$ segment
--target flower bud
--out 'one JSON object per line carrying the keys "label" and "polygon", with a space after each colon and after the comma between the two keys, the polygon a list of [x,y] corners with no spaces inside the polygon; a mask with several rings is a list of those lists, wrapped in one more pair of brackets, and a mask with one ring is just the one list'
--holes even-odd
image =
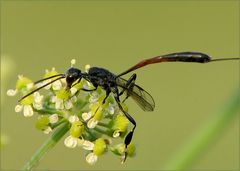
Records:
{"label": "flower bud", "polygon": [[115,100],[113,96],[110,94],[106,101],[107,101],[107,103],[115,104]]}
{"label": "flower bud", "polygon": [[45,130],[49,123],[49,117],[47,116],[42,116],[40,117],[39,117],[35,125],[36,128],[40,130]]}
{"label": "flower bud", "polygon": [[115,154],[120,156],[124,155],[125,149],[125,144],[121,143],[122,144],[118,144],[110,148],[111,151]]}
{"label": "flower bud", "polygon": [[17,80],[16,87],[17,90],[22,91],[24,89],[26,89],[28,84],[33,82],[29,79],[29,78],[21,76],[18,76],[19,79]]}
{"label": "flower bud", "polygon": [[132,142],[127,146],[127,150],[128,156],[133,157],[134,156],[136,152],[136,148],[134,144]]}
{"label": "flower bud", "polygon": [[125,132],[127,129],[129,124],[129,120],[123,115],[122,114],[118,114],[114,120],[113,123],[113,127],[111,128],[115,131],[114,132],[113,136],[116,137],[120,135],[117,133]]}
{"label": "flower bud", "polygon": [[[122,156],[124,155],[126,149],[125,148],[125,144],[123,143],[119,144],[118,144],[110,148],[110,149],[113,153],[117,155]],[[136,149],[134,144],[131,142],[127,147],[127,153],[129,157],[133,157],[135,154]]]}
{"label": "flower bud", "polygon": [[77,138],[81,136],[84,130],[84,126],[82,122],[80,121],[75,121],[77,122],[73,122],[71,127],[70,130],[70,134],[72,137],[76,137]]}
{"label": "flower bud", "polygon": [[22,99],[20,103],[23,105],[30,105],[34,102],[34,98],[33,95],[30,95],[26,97],[27,98]]}
{"label": "flower bud", "polygon": [[102,138],[100,138],[96,140],[95,143],[93,151],[94,154],[98,156],[102,155],[105,151],[107,146],[106,147],[106,143],[104,139]]}
{"label": "flower bud", "polygon": [[98,109],[100,105],[99,106],[99,102],[94,102],[96,103],[92,103],[91,106],[91,111],[94,115],[97,109]]}
{"label": "flower bud", "polygon": [[[84,79],[81,79],[81,81],[73,87],[71,88],[77,88],[75,89],[80,90],[82,88],[85,81]],[[78,81],[78,80],[77,79],[77,81]]]}
{"label": "flower bud", "polygon": [[56,93],[57,98],[61,99],[66,100],[70,97],[70,91],[64,90],[66,89],[62,89]]}
{"label": "flower bud", "polygon": [[54,69],[56,68],[52,68],[52,70],[50,71],[46,70],[46,73],[45,73],[43,78],[47,78],[58,74],[58,72]]}
{"label": "flower bud", "polygon": [[94,119],[98,121],[102,119],[103,112],[103,108],[100,106],[94,116]]}

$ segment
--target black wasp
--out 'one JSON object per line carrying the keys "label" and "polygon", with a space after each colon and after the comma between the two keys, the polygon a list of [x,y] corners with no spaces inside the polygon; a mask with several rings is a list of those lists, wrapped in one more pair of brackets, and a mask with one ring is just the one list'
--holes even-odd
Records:
{"label": "black wasp", "polygon": [[[129,96],[133,98],[138,105],[145,111],[153,111],[155,106],[154,100],[150,94],[142,88],[135,83],[137,75],[134,74],[127,80],[120,77],[124,75],[137,69],[145,66],[150,64],[164,62],[186,62],[205,63],[217,61],[230,60],[239,60],[240,58],[231,58],[211,59],[207,54],[196,52],[180,52],[164,55],[158,56],[151,58],[143,60],[138,63],[127,70],[117,75],[114,74],[106,69],[97,67],[91,67],[88,72],[81,72],[81,69],[70,67],[65,74],[59,74],[46,78],[40,80],[35,82],[35,84],[49,79],[56,78],[50,82],[36,89],[24,96],[18,101],[20,101],[37,91],[50,84],[58,80],[66,78],[67,89],[69,89],[81,81],[82,78],[92,83],[95,88],[91,90],[85,89],[83,88],[79,90],[88,91],[95,91],[99,85],[101,87],[106,91],[106,96],[102,103],[104,104],[106,100],[110,93],[112,93],[119,107],[119,108],[133,125],[132,129],[126,136],[124,141],[125,145],[125,149],[129,145],[133,136],[134,131],[136,127],[136,123],[129,113],[126,112],[121,105],[120,96],[126,93],[125,101]],[[125,161],[127,154],[125,151]],[[74,84],[74,82],[78,82]]]}

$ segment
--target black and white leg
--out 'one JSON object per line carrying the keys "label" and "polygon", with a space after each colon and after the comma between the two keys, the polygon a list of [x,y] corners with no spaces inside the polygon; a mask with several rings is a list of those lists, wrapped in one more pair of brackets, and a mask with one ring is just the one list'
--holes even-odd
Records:
{"label": "black and white leg", "polygon": [[133,128],[132,129],[127,135],[125,138],[124,142],[125,146],[125,155],[123,161],[124,163],[127,157],[127,148],[131,141],[133,136],[134,131],[136,127],[136,123],[134,119],[124,110],[120,103],[119,96],[115,95],[114,96],[114,97],[118,105],[120,110],[122,111],[129,121],[133,124]]}

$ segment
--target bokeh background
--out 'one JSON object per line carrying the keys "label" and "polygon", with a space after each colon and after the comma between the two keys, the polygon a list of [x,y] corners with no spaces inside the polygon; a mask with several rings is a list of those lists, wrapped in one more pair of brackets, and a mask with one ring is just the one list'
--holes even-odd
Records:
{"label": "bokeh background", "polygon": [[[60,72],[65,72],[70,65],[70,60],[74,57],[77,61],[77,67],[84,69],[85,64],[104,67],[117,74],[143,59],[163,54],[182,51],[198,51],[207,53],[216,58],[227,57],[239,57],[239,1],[224,1],[1,1],[1,114],[1,133],[9,138],[9,143],[1,149],[1,170],[19,170],[48,136],[34,128],[36,116],[32,118],[25,118],[20,114],[14,112],[14,108],[17,103],[18,97],[11,98],[6,96],[6,89],[14,88],[18,73],[22,74],[34,80],[38,80],[47,68],[55,67]],[[46,155],[37,168],[41,170],[95,170],[99,169],[116,170],[147,170],[162,170],[171,159],[202,127],[207,122],[219,111],[224,103],[239,86],[239,61],[228,61],[216,63],[202,64],[180,63],[168,63],[152,65],[136,71],[138,75],[137,83],[153,95],[156,103],[156,111],[149,113],[143,112],[132,100],[128,101],[130,112],[138,124],[134,140],[137,145],[137,154],[135,158],[130,159],[122,166],[118,158],[110,153],[101,157],[95,166],[90,166],[86,163],[83,152],[79,149],[69,149],[64,146],[62,141]],[[190,169],[195,170],[239,170],[239,115],[230,122],[221,134],[210,146],[194,163]]]}

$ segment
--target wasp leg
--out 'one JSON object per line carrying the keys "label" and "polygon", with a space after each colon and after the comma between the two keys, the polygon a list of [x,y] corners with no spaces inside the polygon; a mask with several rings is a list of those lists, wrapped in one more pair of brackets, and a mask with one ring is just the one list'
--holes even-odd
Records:
{"label": "wasp leg", "polygon": [[[82,88],[78,90],[75,94],[79,92],[81,90],[89,92],[94,91],[98,88],[94,86],[94,89],[89,89],[91,90],[83,88]],[[77,82],[71,86],[71,88],[78,84],[79,82],[80,84],[81,78],[79,78]]]}
{"label": "wasp leg", "polygon": [[[134,84],[137,77],[136,73],[135,75],[134,73],[127,81],[126,86],[125,84],[126,88],[132,87],[130,86]],[[120,97],[126,90],[127,89],[123,89],[119,94]]]}
{"label": "wasp leg", "polygon": [[104,104],[106,100],[111,92],[111,91],[107,89],[106,91],[106,95],[103,101],[102,100],[102,104]]}
{"label": "wasp leg", "polygon": [[[75,92],[76,93],[71,96],[72,98],[73,96],[78,94],[80,91],[81,90],[88,92],[91,92],[97,90],[97,87],[94,87],[94,89],[87,89],[83,88],[79,89]],[[74,84],[71,86],[71,88],[75,86],[76,84],[80,83],[81,79],[82,78],[78,79],[78,81]]]}
{"label": "wasp leg", "polygon": [[130,132],[129,132],[125,138],[124,142],[125,146],[125,154],[122,162],[124,163],[127,157],[127,148],[131,141],[134,133],[134,131],[136,127],[136,123],[134,119],[124,110],[120,103],[119,96],[115,94],[115,96],[114,97],[119,107],[119,108],[124,114],[127,118],[134,126]]}
{"label": "wasp leg", "polygon": [[88,89],[82,88],[77,91],[82,90],[88,92],[96,91],[97,90],[96,86],[94,89]]}

